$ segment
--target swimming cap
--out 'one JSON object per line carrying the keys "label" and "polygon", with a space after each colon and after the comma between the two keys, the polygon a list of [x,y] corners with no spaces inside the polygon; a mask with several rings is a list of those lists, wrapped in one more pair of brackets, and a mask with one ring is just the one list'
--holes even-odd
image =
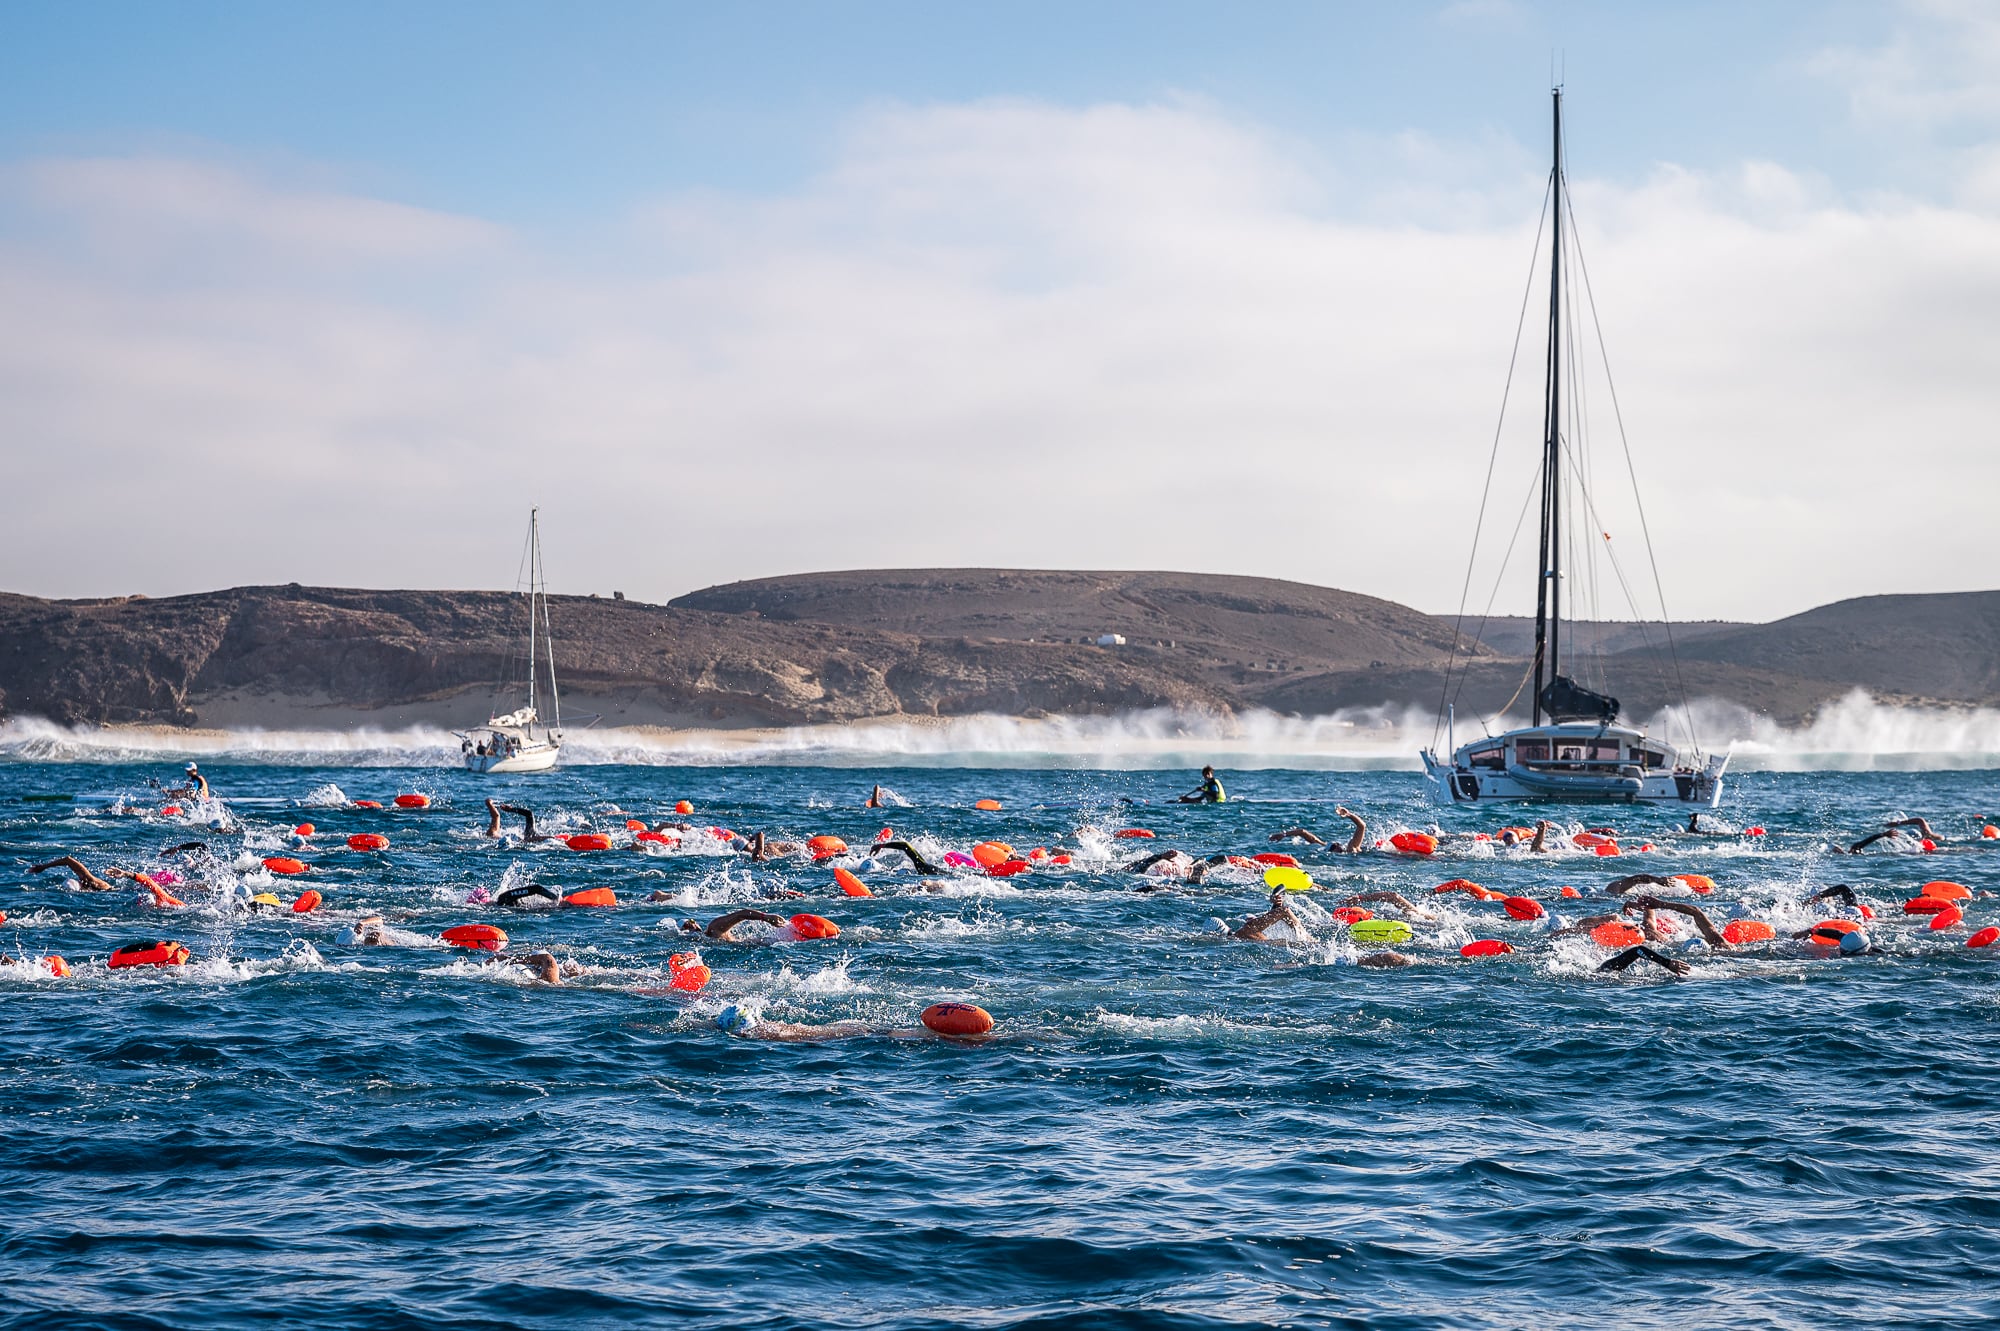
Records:
{"label": "swimming cap", "polygon": [[1838,946],[1841,953],[1848,954],[1860,953],[1869,947],[1870,941],[1866,933],[1858,929],[1843,933]]}
{"label": "swimming cap", "polygon": [[745,1031],[755,1024],[754,1018],[739,1005],[730,1005],[717,1015],[715,1022],[716,1026],[725,1032],[734,1035]]}

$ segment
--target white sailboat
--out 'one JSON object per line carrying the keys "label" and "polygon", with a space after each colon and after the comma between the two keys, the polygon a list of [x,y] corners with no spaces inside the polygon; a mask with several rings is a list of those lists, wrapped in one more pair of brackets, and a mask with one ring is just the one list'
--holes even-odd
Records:
{"label": "white sailboat", "polygon": [[[1561,88],[1554,97],[1554,161],[1550,178],[1553,232],[1541,469],[1541,522],[1532,680],[1532,725],[1456,746],[1451,705],[1440,703],[1449,761],[1427,748],[1421,755],[1434,799],[1455,803],[1498,801],[1660,802],[1715,805],[1720,799],[1728,754],[1703,758],[1698,749],[1687,753],[1637,727],[1618,724],[1618,699],[1584,686],[1564,672],[1564,472],[1583,485],[1589,469],[1579,464],[1565,431],[1562,367],[1577,364],[1563,331],[1565,262],[1563,223],[1568,210],[1564,165]],[[1581,502],[1595,508],[1586,488]]]}
{"label": "white sailboat", "polygon": [[[537,510],[532,510],[527,568],[528,641],[527,646],[527,696],[525,705],[505,714],[492,715],[485,724],[460,732],[465,769],[482,774],[510,774],[546,771],[556,766],[562,743],[562,722],[540,542]],[[544,723],[540,715],[536,653],[538,636],[546,646],[550,703],[554,724]]]}

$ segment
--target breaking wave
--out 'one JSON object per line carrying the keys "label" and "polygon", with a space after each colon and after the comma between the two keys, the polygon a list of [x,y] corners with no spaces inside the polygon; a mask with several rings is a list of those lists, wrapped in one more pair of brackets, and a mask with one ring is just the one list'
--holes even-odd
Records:
{"label": "breaking wave", "polygon": [[[1158,709],[1101,717],[1024,718],[990,715],[943,719],[921,718],[750,730],[611,728],[571,732],[565,742],[565,763],[587,765],[937,766],[1003,768],[1178,769],[1210,761],[1242,769],[1416,770],[1418,751],[1432,744],[1436,723],[1428,710],[1412,706],[1353,709],[1321,717],[1289,717],[1267,712],[1220,715]],[[1709,751],[1731,750],[1737,770],[1969,770],[2000,766],[2000,709],[1890,707],[1858,691],[1826,707],[1808,724],[1788,728],[1725,701],[1699,701],[1687,712],[1654,716],[1647,728],[1682,742],[1690,725]],[[459,741],[450,731],[427,725],[388,730],[189,730],[163,726],[64,726],[30,717],[0,722],[0,761],[127,762],[188,758],[306,766],[401,767],[458,765]],[[1457,739],[1470,739],[1478,728],[1459,719]],[[1486,722],[1496,732],[1523,720],[1503,717]]]}

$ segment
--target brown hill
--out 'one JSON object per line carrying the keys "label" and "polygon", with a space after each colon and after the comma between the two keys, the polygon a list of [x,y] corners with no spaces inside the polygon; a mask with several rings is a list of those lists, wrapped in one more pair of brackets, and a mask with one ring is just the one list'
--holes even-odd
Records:
{"label": "brown hill", "polygon": [[[563,596],[553,602],[566,711],[601,711],[610,723],[742,726],[982,713],[1098,713],[1163,706],[1221,711],[1258,707],[1312,715],[1368,705],[1435,707],[1452,635],[1448,622],[1378,598],[1275,580],[1167,573],[924,570],[817,574],[708,588],[666,606]],[[519,597],[491,592],[360,591],[293,586],[237,589],[154,600],[49,601],[0,593],[0,713],[66,721],[288,726],[480,721],[501,679],[518,678],[524,612]],[[1680,633],[1682,670],[1692,696],[1722,698],[1789,722],[1858,686],[1886,698],[2000,705],[2000,591],[1953,595],[1861,598],[1762,626],[1711,625]],[[1670,669],[1647,653],[1610,651],[1596,660],[1630,715],[1646,715],[1678,697]],[[1461,713],[1497,709],[1518,689],[1526,663],[1481,645],[1466,658]],[[1101,634],[1123,635],[1120,647],[1091,646]]]}

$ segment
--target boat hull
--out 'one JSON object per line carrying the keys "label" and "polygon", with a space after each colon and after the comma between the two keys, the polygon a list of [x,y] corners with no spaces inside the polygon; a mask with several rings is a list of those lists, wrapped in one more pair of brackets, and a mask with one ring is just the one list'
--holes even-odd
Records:
{"label": "boat hull", "polygon": [[500,775],[539,772],[552,769],[557,764],[560,748],[551,744],[524,748],[518,752],[501,756],[467,753],[463,759],[466,770],[478,774]]}
{"label": "boat hull", "polygon": [[[1428,749],[1421,755],[1434,802],[1457,804],[1511,802],[1588,803],[1669,803],[1714,807],[1720,801],[1728,755],[1717,756],[1698,769],[1674,762],[1671,750],[1630,730],[1553,728],[1511,733],[1465,747],[1444,762]],[[1513,752],[1518,746],[1524,753],[1530,743],[1538,744],[1537,755],[1545,758],[1551,751],[1547,746],[1618,745],[1616,752],[1604,760],[1563,761],[1560,751],[1555,762],[1521,762]],[[1641,747],[1652,751],[1650,762],[1623,761],[1637,755]],[[1484,763],[1469,760],[1484,751]]]}

